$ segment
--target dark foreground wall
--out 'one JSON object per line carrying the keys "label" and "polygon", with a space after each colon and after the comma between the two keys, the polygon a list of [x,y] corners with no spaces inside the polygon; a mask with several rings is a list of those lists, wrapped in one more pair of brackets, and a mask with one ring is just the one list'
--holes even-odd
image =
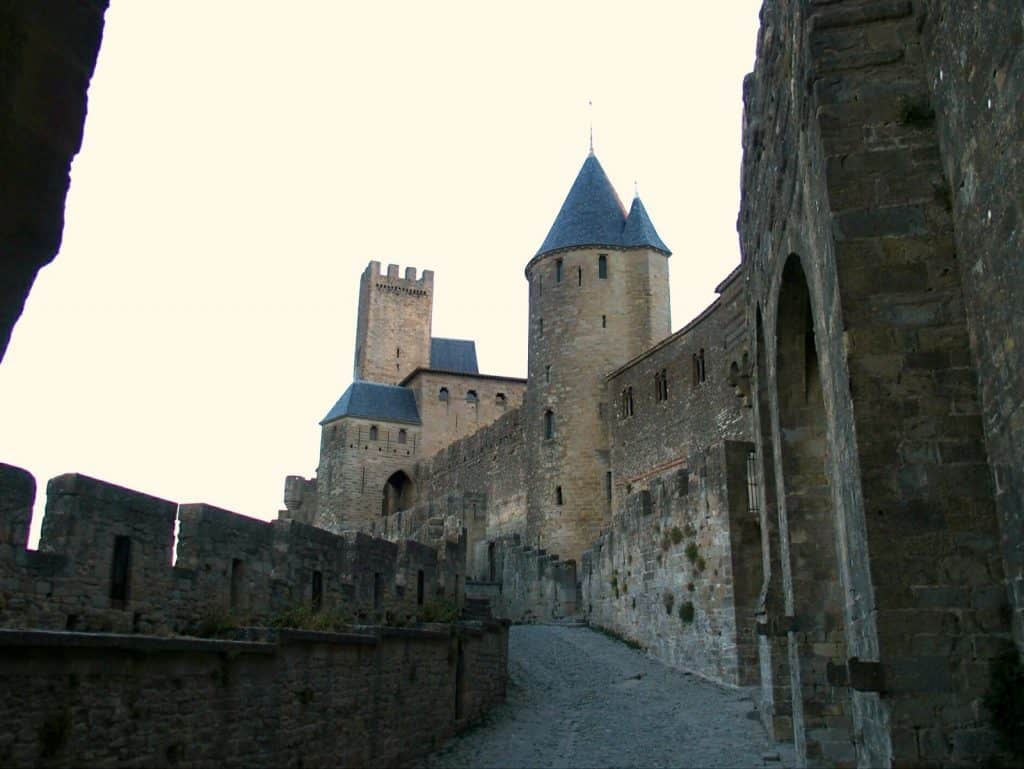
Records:
{"label": "dark foreground wall", "polygon": [[387,628],[359,635],[286,631],[258,643],[36,631],[0,631],[0,765],[7,766],[304,766],[397,766],[435,747],[481,715],[486,708],[504,699],[508,628],[500,624],[466,623],[437,630]]}
{"label": "dark foreground wall", "polygon": [[0,361],[4,355],[14,323],[19,317],[38,270],[52,260],[60,247],[71,161],[80,148],[86,111],[86,95],[100,46],[107,0],[6,0],[0,4],[0,276]]}

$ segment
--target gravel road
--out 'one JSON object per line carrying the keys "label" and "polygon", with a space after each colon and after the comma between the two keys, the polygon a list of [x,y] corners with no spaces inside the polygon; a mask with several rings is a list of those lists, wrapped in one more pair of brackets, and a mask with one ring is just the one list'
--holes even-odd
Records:
{"label": "gravel road", "polygon": [[510,677],[507,702],[490,712],[484,721],[419,762],[422,769],[467,767],[792,767],[792,753],[769,742],[759,722],[753,719],[753,704],[746,693],[721,687],[664,665],[623,644],[584,627],[537,625],[510,628]]}

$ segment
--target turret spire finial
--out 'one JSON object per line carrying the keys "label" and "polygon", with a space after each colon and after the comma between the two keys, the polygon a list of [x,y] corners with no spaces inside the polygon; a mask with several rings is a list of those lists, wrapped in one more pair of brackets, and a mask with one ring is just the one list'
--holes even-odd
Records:
{"label": "turret spire finial", "polygon": [[634,180],[634,198],[639,198],[638,184],[638,180]]}
{"label": "turret spire finial", "polygon": [[592,100],[588,98],[589,121],[590,125],[589,136],[589,155],[594,155],[593,132],[593,109]]}

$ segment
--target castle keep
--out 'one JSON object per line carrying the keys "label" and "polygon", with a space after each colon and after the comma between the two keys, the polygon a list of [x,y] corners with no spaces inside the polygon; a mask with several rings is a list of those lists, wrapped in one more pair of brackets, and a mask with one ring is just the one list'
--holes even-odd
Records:
{"label": "castle keep", "polygon": [[[267,524],[204,505],[180,505],[74,474],[50,480],[39,551],[25,549],[35,481],[23,470],[0,464],[0,645],[5,646],[2,721],[25,726],[0,732],[0,763],[122,762],[279,764],[287,760],[388,765],[461,728],[504,695],[506,625],[488,620],[408,628],[432,598],[448,598],[459,610],[526,622],[573,616],[634,642],[665,663],[754,694],[761,723],[776,740],[793,742],[800,766],[978,766],[1006,763],[1019,732],[1020,692],[1009,691],[1024,650],[1024,225],[1024,14],[1010,0],[764,0],[755,69],[745,80],[739,265],[717,286],[718,299],[679,330],[670,334],[669,253],[638,197],[625,209],[593,152],[586,159],[538,252],[523,257],[529,289],[528,380],[479,373],[474,342],[432,337],[433,272],[370,263],[360,280],[353,381],[324,415],[317,477],[287,477],[280,519]],[[84,91],[67,112],[74,131],[49,144],[32,133],[44,122],[17,118],[15,186],[3,245],[24,259],[1,319],[14,319],[37,267],[57,251],[61,194],[83,114]],[[342,634],[248,629],[230,640],[187,638],[215,609],[245,610],[260,622],[295,606],[313,612],[346,611],[360,624]],[[75,84],[92,69],[105,3],[83,3],[81,41],[64,62]],[[0,56],[70,32],[15,4],[0,14],[12,29],[33,28]],[[131,745],[122,753],[125,716],[98,721],[88,714],[110,700],[132,704]],[[163,716],[180,708],[209,754],[192,754]],[[39,735],[63,734],[54,755]],[[43,186],[46,205],[23,206]],[[37,69],[10,68],[28,82]]]}

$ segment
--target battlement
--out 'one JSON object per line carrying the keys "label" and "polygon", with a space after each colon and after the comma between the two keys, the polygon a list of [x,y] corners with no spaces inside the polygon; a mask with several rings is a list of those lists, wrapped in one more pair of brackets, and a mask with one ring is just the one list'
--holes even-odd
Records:
{"label": "battlement", "polygon": [[392,618],[407,621],[438,595],[457,601],[460,564],[465,562],[465,541],[447,541],[441,551],[415,542],[393,542],[351,532],[336,535],[294,520],[262,521],[205,504],[180,504],[77,474],[62,475],[48,482],[46,512],[38,551],[25,550],[36,486],[30,472],[0,463],[0,627],[188,635],[211,617],[230,615],[256,625],[297,608],[338,612],[360,622],[380,622]]}
{"label": "battlement", "polygon": [[372,280],[386,283],[390,285],[407,284],[414,284],[418,287],[426,289],[432,289],[434,276],[433,270],[423,269],[421,275],[417,280],[417,268],[410,266],[405,268],[404,275],[400,277],[400,266],[395,264],[388,264],[386,271],[382,269],[382,263],[373,259],[368,264],[363,273],[363,281]]}

